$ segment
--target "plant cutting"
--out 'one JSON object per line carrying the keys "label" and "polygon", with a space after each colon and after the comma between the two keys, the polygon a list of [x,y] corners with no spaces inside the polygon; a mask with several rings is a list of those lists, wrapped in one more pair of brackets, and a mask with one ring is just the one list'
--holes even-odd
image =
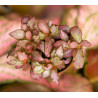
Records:
{"label": "plant cutting", "polygon": [[9,33],[10,36],[18,40],[18,41],[16,44],[15,48],[12,49],[8,55],[8,57],[11,56],[14,58],[7,62],[7,63],[11,65],[14,65],[16,69],[23,68],[24,72],[25,71],[29,70],[32,78],[35,79],[39,80],[41,78],[46,78],[50,76],[53,81],[58,85],[59,84],[59,80],[58,73],[59,72],[66,69],[67,66],[73,66],[77,69],[82,68],[84,64],[84,60],[83,47],[86,46],[88,47],[91,46],[90,42],[87,41],[82,39],[82,31],[76,26],[70,28],[69,26],[65,25],[57,25],[53,24],[53,20],[39,20],[34,17],[30,18],[29,16],[26,16],[22,18],[21,23],[21,29],[18,29]]}

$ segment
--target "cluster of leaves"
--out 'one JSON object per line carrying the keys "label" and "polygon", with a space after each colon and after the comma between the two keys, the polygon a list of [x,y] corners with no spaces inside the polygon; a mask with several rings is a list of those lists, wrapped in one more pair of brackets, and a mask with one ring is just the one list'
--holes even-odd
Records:
{"label": "cluster of leaves", "polygon": [[[75,25],[79,25],[78,26],[82,31],[82,36],[83,40],[87,40],[91,43],[91,47],[87,47],[90,48],[97,48],[98,46],[98,30],[97,26],[98,28],[98,23],[95,21],[98,21],[98,6],[96,5],[97,6],[91,5],[83,5],[79,6],[75,6],[71,8],[69,9],[71,10],[66,11],[64,16],[62,20],[62,23],[60,24],[65,24],[65,23],[71,27]],[[92,25],[93,22],[93,27]],[[86,47],[85,49],[87,49]]]}
{"label": "cluster of leaves", "polygon": [[19,68],[23,68],[24,71],[29,70],[32,77],[34,79],[46,78],[50,76],[54,82],[56,82],[58,85],[58,78],[59,80],[58,74],[58,70],[62,70],[66,68],[66,65],[71,63],[70,67],[71,66],[73,66],[78,69],[83,67],[84,62],[83,49],[82,51],[83,46],[85,46],[89,47],[91,44],[86,40],[82,40],[82,31],[76,26],[70,28],[66,25],[57,25],[53,24],[53,20],[44,20],[46,21],[36,19],[35,17],[31,18],[28,16],[25,17],[23,17],[21,21],[21,29],[18,29],[10,33],[10,37],[11,36],[16,39],[19,40],[16,45],[16,47],[12,49],[8,56],[12,56],[14,58],[9,61],[8,60],[8,64],[13,65],[18,69]]}

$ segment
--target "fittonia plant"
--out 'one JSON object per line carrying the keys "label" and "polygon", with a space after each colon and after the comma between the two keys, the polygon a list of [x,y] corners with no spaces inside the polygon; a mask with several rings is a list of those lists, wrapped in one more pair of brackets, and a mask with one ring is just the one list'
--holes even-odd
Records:
{"label": "fittonia plant", "polygon": [[19,40],[16,45],[16,46],[9,55],[15,57],[7,63],[13,65],[18,69],[19,68],[23,68],[24,71],[29,70],[30,70],[31,77],[34,79],[46,78],[50,76],[52,80],[58,84],[58,78],[59,80],[58,73],[58,72],[65,69],[68,64],[70,65],[68,66],[73,66],[78,69],[83,67],[84,61],[83,51],[82,48],[83,46],[87,46],[87,47],[91,45],[87,40],[82,40],[82,33],[80,29],[76,26],[70,28],[66,25],[56,25],[52,23],[52,20],[46,21],[38,20],[34,18],[29,19],[31,18],[29,16],[23,17],[21,21],[21,29],[18,29],[10,33],[10,37],[11,36],[16,39]]}

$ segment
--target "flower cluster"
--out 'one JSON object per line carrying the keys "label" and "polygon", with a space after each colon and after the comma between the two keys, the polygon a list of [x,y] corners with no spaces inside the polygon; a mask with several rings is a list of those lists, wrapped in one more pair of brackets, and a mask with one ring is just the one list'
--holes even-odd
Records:
{"label": "flower cluster", "polygon": [[90,46],[91,44],[86,40],[82,40],[82,33],[80,29],[76,26],[70,28],[66,25],[57,25],[53,24],[53,20],[46,20],[48,21],[39,20],[33,17],[34,18],[31,18],[28,16],[24,17],[23,17],[21,21],[21,29],[18,29],[10,33],[10,37],[11,36],[16,39],[19,40],[16,45],[16,47],[12,49],[12,50],[8,56],[12,56],[15,58],[9,61],[8,60],[8,64],[13,65],[18,69],[19,68],[23,68],[24,71],[29,70],[30,70],[31,77],[34,79],[46,78],[50,76],[52,80],[58,84],[58,79],[59,79],[58,75],[58,71],[65,69],[67,65],[71,63],[70,67],[71,66],[73,66],[78,69],[78,68],[82,68],[84,63],[84,59],[82,49],[83,46]]}

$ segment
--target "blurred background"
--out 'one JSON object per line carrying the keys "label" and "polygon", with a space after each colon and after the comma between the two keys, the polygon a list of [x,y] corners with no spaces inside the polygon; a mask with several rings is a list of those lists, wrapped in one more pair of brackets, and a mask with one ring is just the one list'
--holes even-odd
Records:
{"label": "blurred background", "polygon": [[[79,6],[75,5],[1,5],[0,8],[0,92],[97,92],[98,90],[98,5],[83,5]],[[21,17],[25,16],[26,15],[27,15],[41,19],[52,18],[54,19],[54,23],[58,25],[60,24],[62,25],[66,24],[70,27],[77,25],[82,31],[83,35],[83,39],[85,39],[89,41],[92,45],[92,46],[88,48],[84,48],[85,54],[85,63],[83,68],[78,70],[74,69],[71,65],[65,70],[63,72],[59,73],[59,81],[60,83],[58,87],[54,82],[52,82],[50,78],[44,79],[40,79],[39,81],[31,79],[29,72],[26,72],[20,69],[18,70],[16,69],[12,66],[7,64],[8,59],[7,58],[7,54],[17,41],[11,37],[9,35],[10,32],[20,28]]]}

